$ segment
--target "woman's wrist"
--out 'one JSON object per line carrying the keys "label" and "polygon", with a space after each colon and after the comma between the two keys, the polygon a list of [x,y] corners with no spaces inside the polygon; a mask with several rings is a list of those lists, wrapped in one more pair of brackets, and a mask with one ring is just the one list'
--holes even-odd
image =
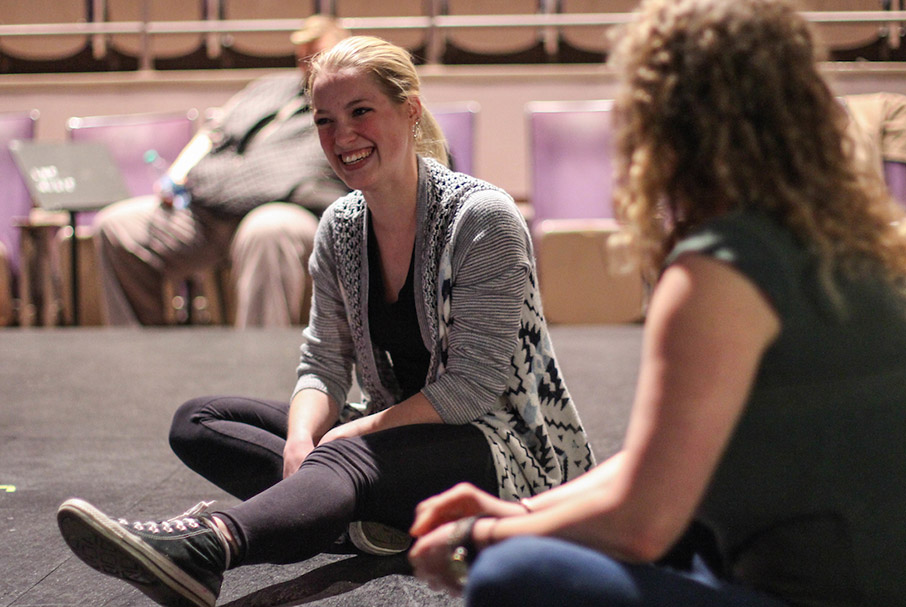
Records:
{"label": "woman's wrist", "polygon": [[288,427],[285,442],[287,444],[291,444],[311,442],[311,443],[316,446],[320,437],[315,437],[310,430],[301,424],[298,424],[294,427]]}
{"label": "woman's wrist", "polygon": [[[460,583],[464,583],[467,576],[468,568],[477,556],[479,552],[503,539],[496,535],[497,526],[501,519],[496,517],[478,515],[464,518],[455,522],[451,531],[448,541],[450,552],[450,564],[451,572]],[[534,510],[524,497],[518,502],[528,515]]]}
{"label": "woman's wrist", "polygon": [[494,535],[494,531],[499,519],[491,517],[484,517],[476,520],[471,527],[471,541],[475,554],[499,541]]}
{"label": "woman's wrist", "polygon": [[[496,517],[479,517],[471,525],[471,541],[476,553],[491,545],[495,544],[505,538],[496,536],[497,526],[501,519]],[[532,514],[534,511],[531,505],[526,501],[530,498],[523,498],[518,501],[527,514]]]}
{"label": "woman's wrist", "polygon": [[336,423],[339,416],[339,410],[334,404],[332,399],[324,393],[314,389],[304,389],[294,395],[291,401],[288,416],[288,428],[287,439],[292,440],[309,438],[316,446],[322,438]]}
{"label": "woman's wrist", "polygon": [[482,519],[478,516],[472,516],[458,520],[454,523],[448,539],[449,553],[449,573],[459,586],[464,586],[467,581],[469,567],[476,557],[480,549],[476,545],[474,541],[474,529],[477,523]]}

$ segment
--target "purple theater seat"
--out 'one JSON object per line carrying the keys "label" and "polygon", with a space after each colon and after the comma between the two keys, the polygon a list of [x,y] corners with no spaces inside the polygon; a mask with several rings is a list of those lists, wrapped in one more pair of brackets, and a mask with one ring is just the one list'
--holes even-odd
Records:
{"label": "purple theater seat", "polygon": [[[73,141],[88,141],[105,143],[119,168],[131,196],[138,196],[154,193],[154,184],[168,165],[173,162],[195,133],[198,110],[192,109],[184,112],[169,112],[71,117],[66,124],[67,137]],[[89,269],[86,273],[85,284],[79,288],[79,302],[75,309],[82,309],[80,316],[91,318],[90,324],[101,324],[99,304],[94,301],[100,297],[96,287],[97,278],[92,275],[97,270]],[[88,226],[92,224],[96,212],[78,213],[77,226]],[[91,269],[93,263],[90,246],[86,250],[86,263]],[[148,162],[149,156],[160,158],[157,166]]]}
{"label": "purple theater seat", "polygon": [[[154,193],[154,184],[161,171],[146,161],[146,154],[151,151],[155,152],[166,166],[171,163],[193,136],[198,112],[193,109],[186,112],[155,113],[73,117],[67,121],[66,128],[68,138],[73,141],[93,141],[106,143],[114,160],[121,170],[125,182],[132,196]],[[78,219],[79,225],[89,225],[94,213],[82,213]]]}
{"label": "purple theater seat", "polygon": [[447,140],[453,163],[454,170],[474,176],[474,148],[476,121],[480,106],[475,102],[466,102],[451,104],[436,104],[429,107],[431,113],[438,122]]}
{"label": "purple theater seat", "polygon": [[613,213],[612,196],[613,184],[611,111],[612,100],[588,101],[533,102],[526,105],[530,146],[532,229],[538,265],[539,278],[546,319],[551,323],[616,323],[635,322],[643,317],[645,290],[638,267],[637,252],[625,240]]}
{"label": "purple theater seat", "polygon": [[531,200],[533,212],[533,227],[548,219],[597,219],[613,217],[612,198],[612,155],[611,100],[591,101],[556,101],[532,102],[526,105],[530,153],[531,187]]}
{"label": "purple theater seat", "polygon": [[11,271],[14,277],[19,275],[19,253],[20,231],[14,223],[20,218],[27,218],[33,205],[25,183],[9,151],[9,143],[14,140],[34,140],[36,124],[40,113],[36,110],[19,112],[0,113],[0,183],[3,187],[0,191],[0,240],[6,247]]}
{"label": "purple theater seat", "polygon": [[906,163],[891,161],[884,161],[884,176],[889,190],[894,199],[906,208]]}

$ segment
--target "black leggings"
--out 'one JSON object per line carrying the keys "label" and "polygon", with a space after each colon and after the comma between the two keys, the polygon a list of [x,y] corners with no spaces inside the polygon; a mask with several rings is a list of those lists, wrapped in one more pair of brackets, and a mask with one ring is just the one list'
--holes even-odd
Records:
{"label": "black leggings", "polygon": [[377,521],[405,530],[411,525],[417,503],[464,480],[497,495],[497,477],[486,437],[472,425],[421,424],[395,428],[354,438],[334,440],[312,451],[295,474],[283,480],[283,447],[287,430],[288,403],[240,397],[199,397],[182,405],[175,414],[170,434],[171,448],[186,465],[227,492],[246,501],[220,513],[240,546],[236,564],[299,562],[325,550],[340,536],[350,522],[357,520]]}

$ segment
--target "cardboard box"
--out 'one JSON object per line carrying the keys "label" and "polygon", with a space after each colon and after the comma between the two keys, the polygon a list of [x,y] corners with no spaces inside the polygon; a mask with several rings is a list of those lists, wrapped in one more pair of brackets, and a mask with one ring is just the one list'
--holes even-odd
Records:
{"label": "cardboard box", "polygon": [[637,253],[627,244],[616,221],[607,219],[584,219],[580,220],[544,220],[535,227],[534,237],[543,307],[548,322],[565,324],[628,323],[641,321],[644,315],[645,289],[639,267]]}

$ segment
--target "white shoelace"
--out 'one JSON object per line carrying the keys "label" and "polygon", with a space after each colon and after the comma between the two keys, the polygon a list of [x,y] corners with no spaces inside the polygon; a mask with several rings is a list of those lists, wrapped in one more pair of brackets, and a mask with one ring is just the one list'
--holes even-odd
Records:
{"label": "white shoelace", "polygon": [[138,531],[144,531],[156,534],[163,532],[168,534],[174,531],[184,532],[193,529],[199,528],[200,523],[211,529],[222,545],[225,556],[225,569],[229,569],[232,556],[232,548],[230,543],[216,523],[212,520],[208,522],[197,518],[206,511],[216,502],[212,501],[201,501],[184,513],[161,522],[153,521],[142,522],[138,521],[132,522],[122,518],[118,519],[119,524],[131,527]]}

